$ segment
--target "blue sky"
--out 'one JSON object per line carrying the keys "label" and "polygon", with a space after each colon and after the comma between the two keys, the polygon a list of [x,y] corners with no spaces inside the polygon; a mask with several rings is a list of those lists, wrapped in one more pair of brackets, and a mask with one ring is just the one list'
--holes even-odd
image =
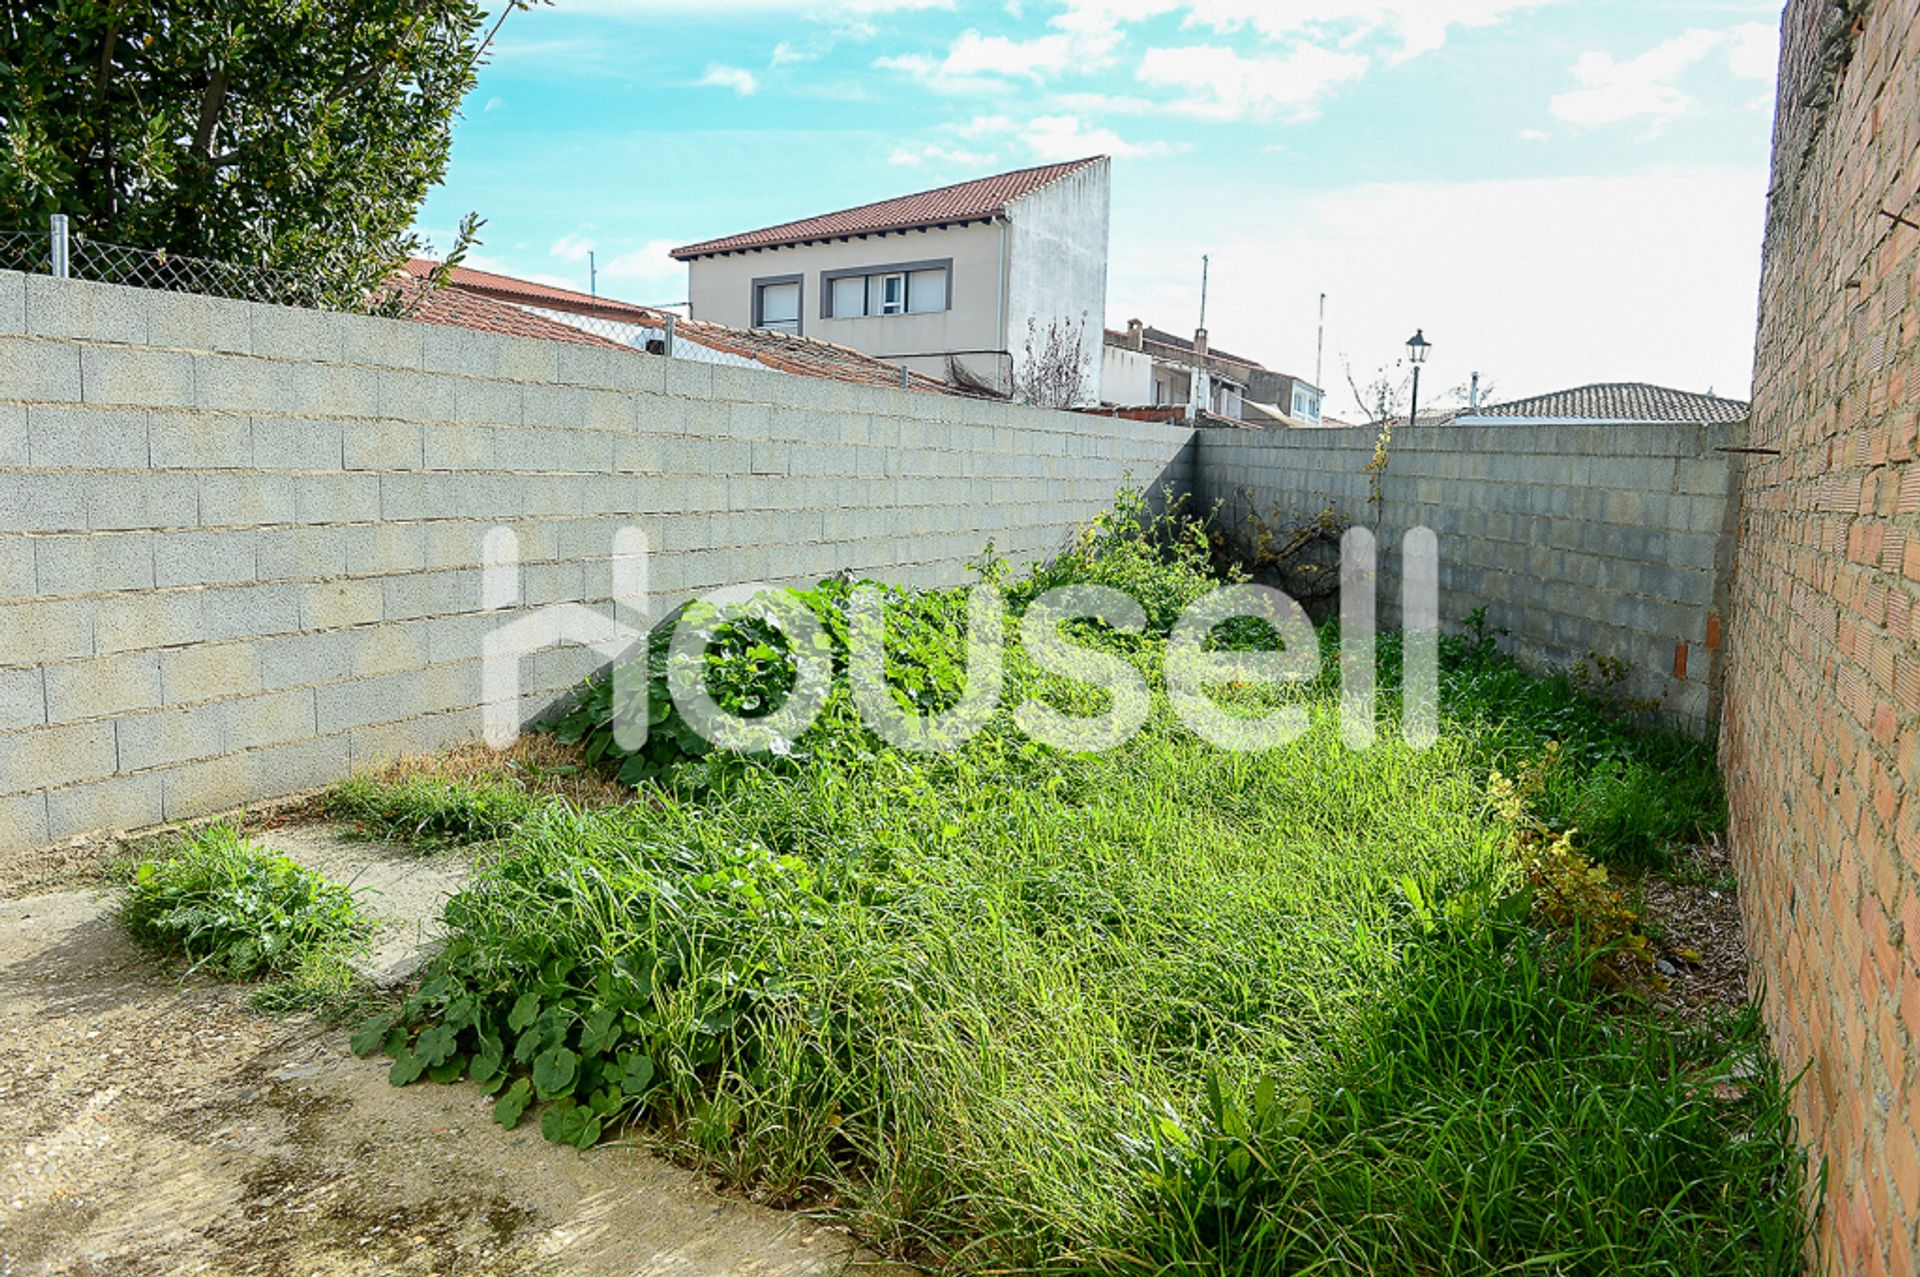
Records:
{"label": "blue sky", "polygon": [[1036,163],[1103,152],[1115,156],[1108,322],[1135,317],[1184,333],[1198,323],[1200,255],[1213,259],[1208,324],[1215,345],[1312,377],[1318,295],[1328,293],[1324,380],[1335,412],[1353,408],[1346,386],[1394,363],[1415,326],[1436,343],[1427,388],[1445,390],[1478,371],[1506,398],[1597,380],[1644,380],[1744,396],[1750,379],[1779,8],[1774,0],[1040,0],[562,0],[554,7],[512,14],[456,132],[450,173],[419,219],[435,244],[468,209],[489,219],[474,265],[585,287],[587,248],[596,251],[603,294],[661,304],[685,297],[685,271],[664,255],[675,245]]}

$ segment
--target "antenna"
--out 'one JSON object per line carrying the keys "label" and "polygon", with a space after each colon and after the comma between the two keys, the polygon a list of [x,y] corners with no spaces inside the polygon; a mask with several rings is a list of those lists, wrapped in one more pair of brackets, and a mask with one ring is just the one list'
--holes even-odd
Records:
{"label": "antenna", "polygon": [[1200,310],[1199,328],[1205,331],[1210,267],[1210,259],[1208,255],[1202,255],[1203,271]]}
{"label": "antenna", "polygon": [[597,296],[597,268],[594,250],[589,249],[589,286],[590,296]]}
{"label": "antenna", "polygon": [[1322,383],[1327,293],[1323,292],[1319,296],[1319,323],[1315,371],[1314,388],[1318,391],[1324,392],[1325,388]]}

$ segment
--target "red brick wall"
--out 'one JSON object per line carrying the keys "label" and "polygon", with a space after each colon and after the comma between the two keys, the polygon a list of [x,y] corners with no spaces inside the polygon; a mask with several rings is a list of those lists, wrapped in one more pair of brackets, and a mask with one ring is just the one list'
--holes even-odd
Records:
{"label": "red brick wall", "polygon": [[1722,744],[1747,924],[1775,1040],[1789,1071],[1809,1066],[1797,1098],[1805,1136],[1831,1176],[1818,1234],[1827,1270],[1847,1274],[1920,1273],[1920,819],[1914,752],[1920,736],[1920,444],[1920,146],[1920,0],[1790,0],[1786,8],[1750,446],[1778,451],[1745,459]]}

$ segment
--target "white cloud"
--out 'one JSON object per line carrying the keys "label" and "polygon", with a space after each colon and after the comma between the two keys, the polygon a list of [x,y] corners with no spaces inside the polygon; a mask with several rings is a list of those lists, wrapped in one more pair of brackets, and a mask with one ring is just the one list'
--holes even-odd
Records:
{"label": "white cloud", "polygon": [[1771,83],[1776,78],[1780,54],[1780,30],[1773,23],[1750,23],[1733,29],[1730,33],[1729,67],[1736,77]]}
{"label": "white cloud", "polygon": [[740,95],[751,95],[758,90],[758,79],[746,69],[718,63],[710,63],[701,79],[696,83],[701,86],[728,88]]}
{"label": "white cloud", "polygon": [[888,162],[895,165],[913,167],[929,165],[952,168],[980,168],[993,163],[997,157],[991,153],[985,153],[931,143],[916,145],[898,145],[888,155]]}
{"label": "white cloud", "polygon": [[550,256],[569,263],[584,261],[594,246],[594,240],[579,232],[568,232],[552,245],[549,251]]}
{"label": "white cloud", "polygon": [[[774,14],[797,17],[829,19],[850,15],[866,15],[904,11],[949,10],[954,7],[953,0],[702,0],[698,8],[702,15]],[[667,16],[684,19],[689,11],[685,0],[555,0],[555,10],[611,17],[652,18]]]}
{"label": "white cloud", "polygon": [[1136,73],[1139,81],[1155,87],[1181,89],[1185,96],[1172,107],[1188,115],[1215,120],[1266,118],[1279,114],[1294,120],[1312,117],[1320,99],[1342,83],[1362,76],[1370,65],[1367,56],[1304,45],[1283,54],[1248,57],[1224,46],[1202,45],[1171,48],[1151,48],[1145,54]]}
{"label": "white cloud", "polygon": [[655,304],[675,304],[684,299],[687,288],[686,266],[669,257],[671,249],[688,240],[652,240],[640,247],[612,255],[599,265],[600,293],[607,295],[617,295],[623,300]]}
{"label": "white cloud", "polygon": [[896,71],[923,80],[939,92],[960,93],[998,90],[1006,80],[1024,79],[1036,84],[1066,74],[1098,70],[1109,66],[1122,37],[1115,31],[1105,28],[1094,30],[1063,30],[1027,39],[1015,39],[968,29],[953,41],[942,57],[911,53],[876,58],[875,68]]}
{"label": "white cloud", "polygon": [[1591,127],[1637,119],[1650,119],[1656,127],[1691,110],[1696,100],[1679,85],[1682,77],[1715,55],[1724,53],[1727,69],[1738,78],[1772,83],[1778,56],[1778,34],[1770,25],[1755,23],[1724,30],[1690,29],[1624,62],[1603,51],[1587,52],[1573,66],[1572,73],[1579,87],[1556,95],[1549,104],[1553,115],[1567,122]]}
{"label": "white cloud", "polygon": [[1693,105],[1693,99],[1674,83],[1682,74],[1724,43],[1724,33],[1694,29],[1661,43],[1645,53],[1623,62],[1604,52],[1587,52],[1573,65],[1572,74],[1581,87],[1555,96],[1549,106],[1556,117],[1574,124],[1601,125],[1647,116],[1660,123],[1683,113]]}
{"label": "white cloud", "polygon": [[[1376,35],[1397,43],[1396,58],[1407,58],[1442,48],[1454,27],[1482,27],[1495,25],[1518,12],[1536,8],[1556,0],[1182,0],[1178,6],[1159,0],[1121,0],[1121,8],[1149,15],[1182,6],[1187,10],[1186,24],[1227,32],[1250,28],[1270,40],[1308,38],[1349,44]],[[1068,0],[1071,7],[1091,9],[1101,6],[1099,0]]]}
{"label": "white cloud", "polygon": [[1136,315],[1172,329],[1191,327],[1198,300],[1197,259],[1204,252],[1213,258],[1209,327],[1219,345],[1304,376],[1313,376],[1317,295],[1329,293],[1325,379],[1337,414],[1352,411],[1341,370],[1343,354],[1361,377],[1401,356],[1404,338],[1419,326],[1435,344],[1426,386],[1454,386],[1480,370],[1509,398],[1604,380],[1641,380],[1744,397],[1750,380],[1767,174],[1745,170],[1646,176],[1358,186],[1286,200],[1284,218],[1275,218],[1273,190],[1248,177],[1215,190],[1204,225],[1179,214],[1190,198],[1182,192],[1117,213],[1109,292],[1111,324]]}
{"label": "white cloud", "polygon": [[[977,116],[966,122],[949,126],[948,133],[969,141],[1012,144],[1026,150],[1036,161],[1051,162],[1103,154],[1119,158],[1143,157],[1172,154],[1185,150],[1185,146],[1161,141],[1133,141],[1074,114],[1049,114],[1020,119],[1003,114]],[[992,160],[991,155],[976,158]]]}
{"label": "white cloud", "polygon": [[498,96],[493,96],[486,101],[483,107],[483,113],[490,113],[504,106],[504,100]]}
{"label": "white cloud", "polygon": [[817,52],[798,48],[790,42],[782,41],[775,46],[770,56],[769,64],[774,67],[810,61],[819,56]]}
{"label": "white cloud", "polygon": [[1110,129],[1090,125],[1075,115],[1035,116],[1018,135],[1037,160],[1048,162],[1078,159],[1097,154],[1126,158],[1168,154],[1180,149],[1166,142],[1130,142]]}
{"label": "white cloud", "polygon": [[1531,142],[1542,142],[1550,140],[1551,134],[1545,130],[1529,128],[1520,131],[1519,136],[1521,140]]}

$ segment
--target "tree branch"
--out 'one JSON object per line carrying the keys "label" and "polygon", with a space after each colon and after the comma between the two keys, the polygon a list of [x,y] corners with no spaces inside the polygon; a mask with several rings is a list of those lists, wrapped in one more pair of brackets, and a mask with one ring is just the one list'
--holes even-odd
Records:
{"label": "tree branch", "polygon": [[219,113],[227,93],[229,78],[226,66],[222,64],[214,68],[202,97],[199,119],[190,152],[204,162],[209,158],[209,152],[218,121]]}

